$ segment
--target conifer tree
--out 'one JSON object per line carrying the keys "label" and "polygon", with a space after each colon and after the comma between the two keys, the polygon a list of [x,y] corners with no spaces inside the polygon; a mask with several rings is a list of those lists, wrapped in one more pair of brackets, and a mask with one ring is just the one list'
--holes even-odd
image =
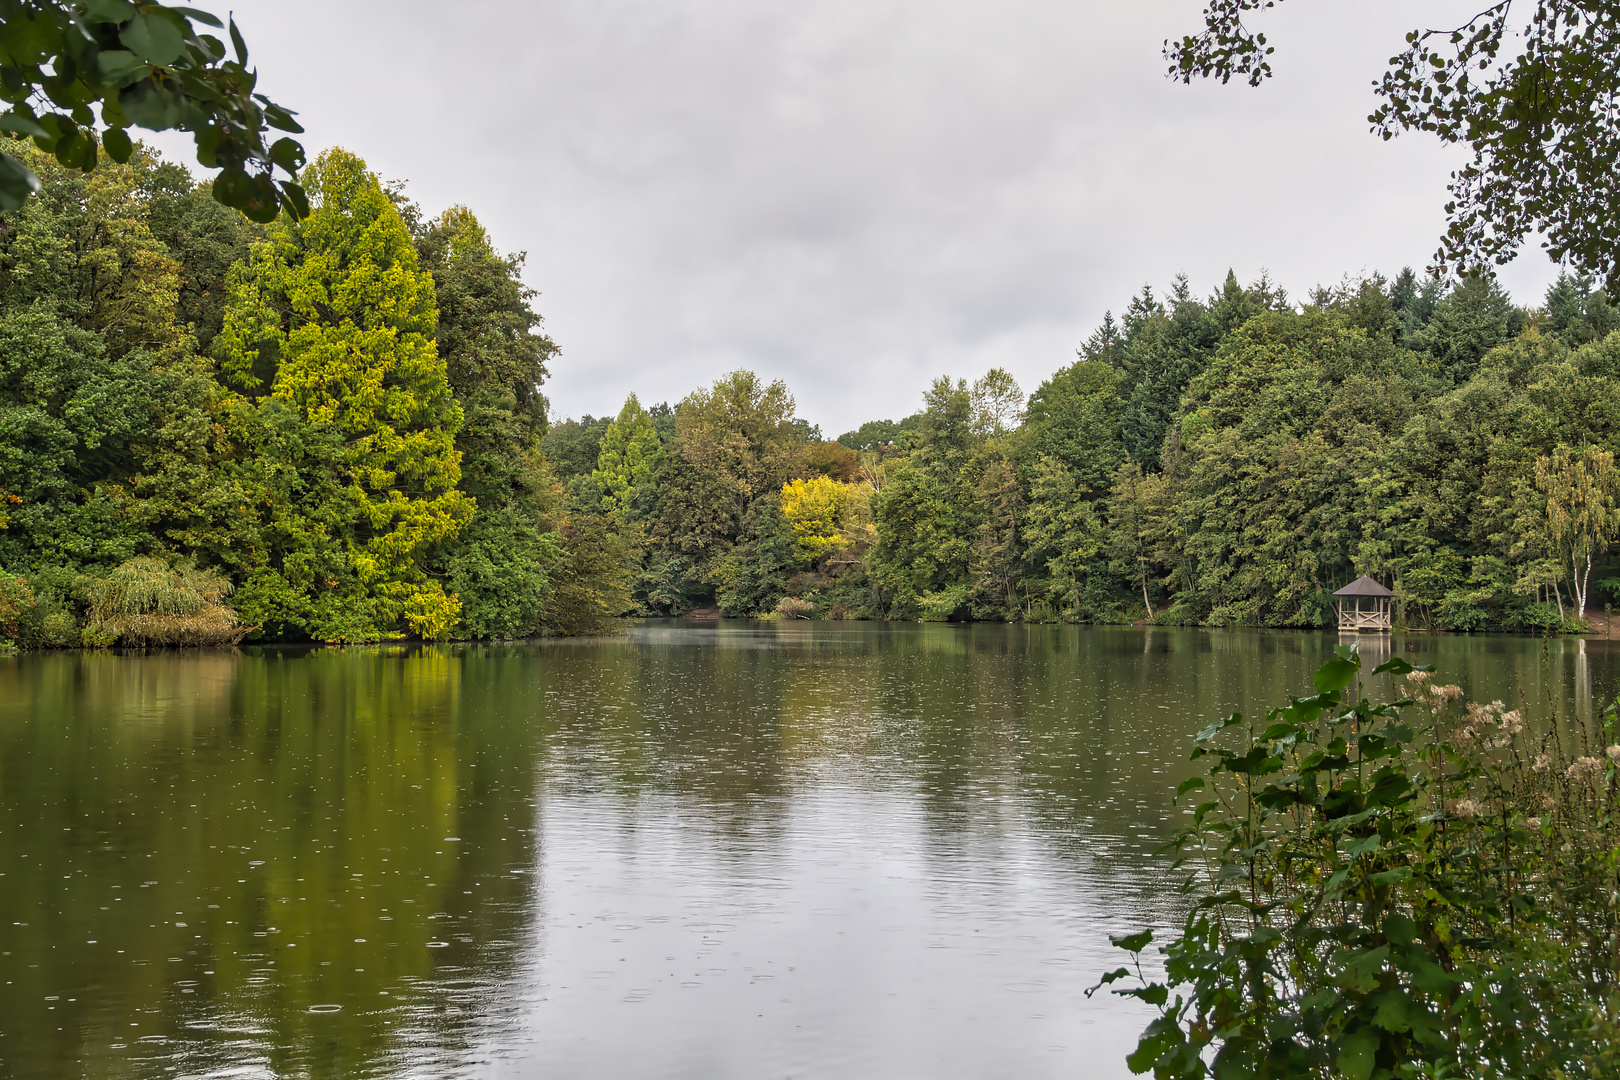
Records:
{"label": "conifer tree", "polygon": [[257,400],[251,467],[267,482],[299,492],[299,498],[271,500],[261,531],[263,541],[237,600],[248,621],[333,641],[375,640],[408,632],[424,637],[444,636],[459,620],[460,601],[425,573],[424,562],[433,546],[452,538],[473,513],[474,501],[455,488],[461,473],[453,439],[462,419],[433,339],[437,316],[433,280],[421,270],[409,230],[376,178],[356,155],[331,149],[304,173],[314,209],[305,221],[281,221],[231,274],[224,326],[214,345],[226,378]]}
{"label": "conifer tree", "polygon": [[500,255],[472,211],[458,205],[426,223],[415,236],[421,267],[433,274],[438,312],[437,345],[464,422],[455,437],[462,472],[459,489],[476,501],[476,513],[451,542],[440,545],[430,569],[462,602],[462,620],[456,636],[518,638],[539,632],[564,554],[558,530],[562,497],[541,456],[540,441],[546,429],[547,402],[540,390],[556,348],[530,303],[536,294],[522,283],[523,255]]}
{"label": "conifer tree", "polygon": [[618,415],[603,434],[599,444],[598,465],[591,475],[601,491],[603,509],[608,513],[645,512],[647,507],[634,505],[639,501],[644,502],[656,485],[663,458],[662,442],[652,421],[634,393],[630,394]]}

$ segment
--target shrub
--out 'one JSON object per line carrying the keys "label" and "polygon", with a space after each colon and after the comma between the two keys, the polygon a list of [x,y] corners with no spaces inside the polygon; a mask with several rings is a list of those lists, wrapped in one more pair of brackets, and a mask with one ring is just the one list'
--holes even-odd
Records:
{"label": "shrub", "polygon": [[776,605],[775,612],[779,618],[794,619],[813,619],[818,607],[813,601],[795,596],[788,596],[780,599]]}
{"label": "shrub", "polygon": [[24,578],[0,571],[0,640],[12,644],[22,635],[22,619],[35,605],[32,589]]}
{"label": "shrub", "polygon": [[172,565],[159,558],[139,557],[126,561],[104,577],[88,579],[79,590],[88,604],[88,625],[80,637],[86,645],[108,645],[115,639],[134,646],[164,645],[201,646],[236,644],[250,628],[242,626],[236,612],[223,601],[233,587],[224,577],[201,570],[188,561]]}
{"label": "shrub", "polygon": [[1193,759],[1212,762],[1208,775],[1183,782],[1177,794],[1205,793],[1173,849],[1197,868],[1186,887],[1192,903],[1179,937],[1164,946],[1165,981],[1144,979],[1139,955],[1153,937],[1148,931],[1114,940],[1138,957],[1134,974],[1120,967],[1098,985],[1136,978],[1136,984],[1116,991],[1159,1007],[1127,1064],[1161,1078],[1348,1078],[1358,1080],[1458,1077],[1613,1077],[1620,1068],[1616,953],[1620,828],[1617,824],[1615,706],[1597,731],[1553,721],[1537,732],[1501,703],[1463,705],[1460,687],[1437,685],[1426,672],[1395,658],[1373,672],[1406,676],[1405,697],[1377,705],[1344,696],[1359,681],[1361,662],[1353,646],[1343,648],[1315,674],[1316,693],[1269,712],[1261,725],[1235,715],[1198,733]]}

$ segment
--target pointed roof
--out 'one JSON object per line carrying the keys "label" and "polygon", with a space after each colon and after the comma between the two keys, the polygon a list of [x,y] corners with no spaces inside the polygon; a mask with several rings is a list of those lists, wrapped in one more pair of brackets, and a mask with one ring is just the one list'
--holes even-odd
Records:
{"label": "pointed roof", "polygon": [[1364,575],[1334,593],[1335,596],[1352,597],[1377,597],[1381,598],[1392,597],[1393,593],[1369,576]]}

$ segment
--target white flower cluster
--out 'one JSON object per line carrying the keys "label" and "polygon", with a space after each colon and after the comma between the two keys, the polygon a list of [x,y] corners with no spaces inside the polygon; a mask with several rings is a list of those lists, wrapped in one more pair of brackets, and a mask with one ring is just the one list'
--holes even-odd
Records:
{"label": "white flower cluster", "polygon": [[1513,738],[1525,729],[1519,710],[1508,711],[1502,701],[1496,700],[1487,705],[1471,703],[1467,706],[1465,725],[1459,732],[1459,738],[1464,741],[1479,738],[1482,743],[1490,747],[1501,748],[1508,746]]}
{"label": "white flower cluster", "polygon": [[1566,779],[1573,782],[1593,781],[1603,774],[1604,768],[1602,761],[1597,758],[1582,756],[1569,765],[1565,773]]}
{"label": "white flower cluster", "polygon": [[1462,687],[1455,685],[1429,685],[1431,673],[1415,671],[1407,674],[1408,693],[1416,701],[1426,701],[1432,711],[1438,713],[1449,703],[1462,697],[1463,693]]}

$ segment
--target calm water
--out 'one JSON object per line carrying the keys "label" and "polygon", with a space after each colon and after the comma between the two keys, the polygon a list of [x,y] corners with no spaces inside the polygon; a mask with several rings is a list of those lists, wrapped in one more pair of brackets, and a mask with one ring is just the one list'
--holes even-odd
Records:
{"label": "calm water", "polygon": [[[1304,689],[1336,636],[1168,630],[667,622],[648,624],[622,639],[478,647],[130,655],[43,655],[0,660],[0,1075],[11,1077],[1121,1077],[1142,1013],[1082,992],[1113,961],[1105,934],[1177,919],[1175,880],[1152,853],[1174,826],[1168,792],[1184,774],[1188,734],[1219,713],[1258,709]],[[1612,643],[1453,636],[1396,643],[1481,696],[1584,715],[1620,674]]]}

